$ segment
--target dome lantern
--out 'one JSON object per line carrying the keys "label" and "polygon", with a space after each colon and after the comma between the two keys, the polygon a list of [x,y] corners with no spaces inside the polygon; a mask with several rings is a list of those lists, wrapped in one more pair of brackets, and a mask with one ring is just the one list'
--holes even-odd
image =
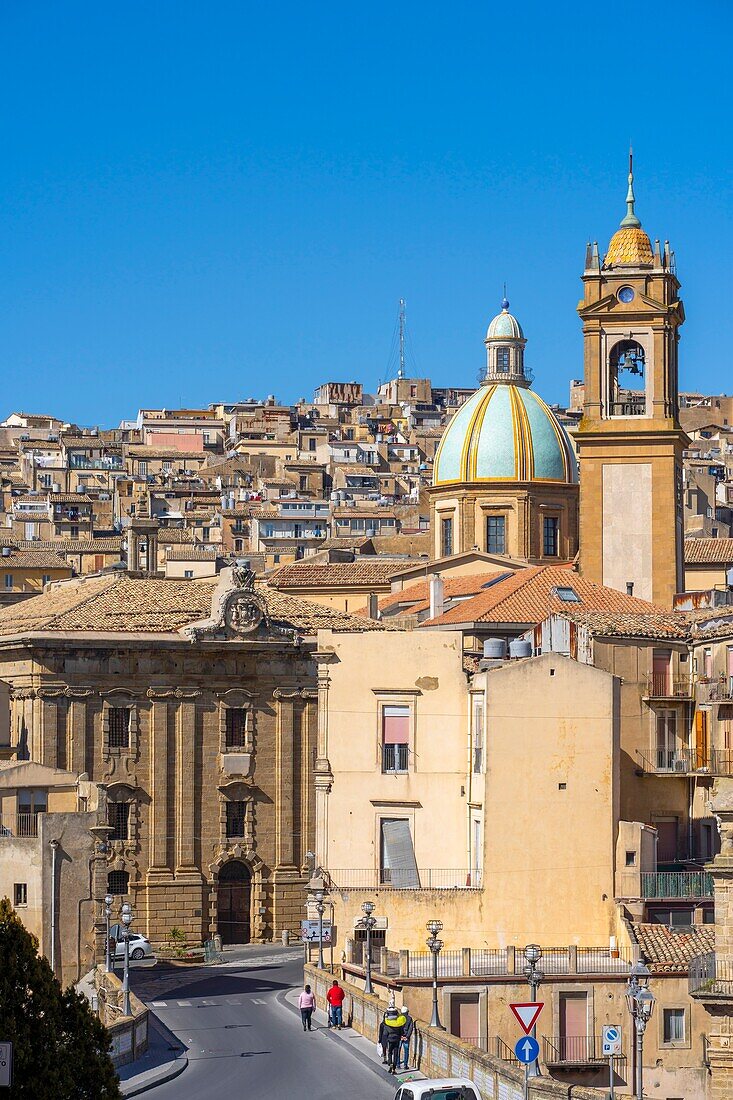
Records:
{"label": "dome lantern", "polygon": [[488,327],[487,334],[484,342],[487,350],[487,365],[483,383],[503,382],[523,386],[528,386],[531,380],[524,368],[524,350],[526,342],[520,323],[509,311],[509,302],[505,295],[501,303],[501,312],[493,318]]}

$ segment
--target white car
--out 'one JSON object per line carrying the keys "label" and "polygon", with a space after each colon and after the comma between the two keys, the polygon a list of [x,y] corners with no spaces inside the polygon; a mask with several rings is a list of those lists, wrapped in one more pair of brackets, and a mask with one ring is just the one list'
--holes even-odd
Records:
{"label": "white car", "polygon": [[481,1096],[476,1086],[467,1079],[452,1078],[446,1079],[412,1081],[401,1086],[396,1093],[395,1100],[481,1100]]}
{"label": "white car", "polygon": [[[150,941],[145,936],[132,932],[129,935],[129,956],[131,960],[139,961],[154,954]],[[113,958],[118,961],[124,959],[125,951],[124,941],[120,939],[116,942],[114,950]],[[115,934],[114,930],[111,930],[111,938],[114,939]]]}

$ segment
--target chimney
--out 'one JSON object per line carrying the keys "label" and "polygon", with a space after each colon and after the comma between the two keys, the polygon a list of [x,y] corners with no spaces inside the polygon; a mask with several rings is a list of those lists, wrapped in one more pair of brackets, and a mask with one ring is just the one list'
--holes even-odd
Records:
{"label": "chimney", "polygon": [[369,593],[368,606],[368,614],[370,619],[376,620],[379,618],[378,599],[378,593],[373,592]]}
{"label": "chimney", "polygon": [[629,596],[633,596],[634,585],[634,581],[626,581],[626,594]]}
{"label": "chimney", "polygon": [[435,574],[430,577],[429,583],[430,589],[430,617],[434,618],[443,614],[444,606],[444,582],[442,578],[439,574]]}

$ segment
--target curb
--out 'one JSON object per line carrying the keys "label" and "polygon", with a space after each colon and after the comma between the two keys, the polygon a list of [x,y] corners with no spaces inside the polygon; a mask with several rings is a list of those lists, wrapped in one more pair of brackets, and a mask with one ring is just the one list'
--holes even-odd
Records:
{"label": "curb", "polygon": [[[368,1068],[383,1081],[393,1084],[398,1089],[400,1082],[398,1077],[389,1073],[383,1069],[381,1065],[361,1051],[357,1049],[347,1039],[339,1038],[324,1024],[317,1030],[331,1041],[340,1044],[342,1049],[346,1050],[363,1065]],[[276,1000],[300,1019],[299,1009],[287,998],[292,995],[293,990],[285,990],[276,995]],[[354,1036],[365,1039],[361,1034],[349,1027],[349,1032]]]}
{"label": "curb", "polygon": [[152,1026],[172,1043],[181,1048],[180,1052],[164,1065],[140,1073],[137,1077],[133,1077],[124,1082],[120,1081],[120,1092],[124,1098],[133,1097],[150,1090],[163,1083],[178,1077],[187,1067],[189,1063],[187,1052],[178,1039],[162,1021],[151,1013],[154,1022]]}

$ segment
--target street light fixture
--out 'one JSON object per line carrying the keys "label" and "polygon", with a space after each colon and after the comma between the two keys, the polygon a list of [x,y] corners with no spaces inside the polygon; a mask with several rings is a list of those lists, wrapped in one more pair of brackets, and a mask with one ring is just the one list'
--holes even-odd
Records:
{"label": "street light fixture", "polygon": [[111,959],[110,930],[110,922],[112,910],[113,899],[113,895],[107,894],[104,899],[105,909],[106,933],[105,964],[105,972],[109,974],[112,970]]}
{"label": "street light fixture", "polygon": [[315,894],[316,909],[318,913],[319,921],[319,937],[318,941],[319,945],[318,968],[324,970],[323,943],[323,916],[325,911],[324,896],[324,891],[318,890]]}
{"label": "street light fixture", "polygon": [[129,981],[129,927],[133,919],[132,910],[129,903],[124,903],[121,908],[121,919],[124,926],[124,960],[123,983],[122,989],[123,995],[123,1015],[128,1017],[131,1016]]}
{"label": "street light fixture", "polygon": [[631,970],[626,990],[627,1006],[632,1017],[634,1027],[636,1067],[635,1078],[635,1094],[636,1100],[643,1100],[643,1047],[644,1033],[653,1013],[656,1000],[653,993],[648,989],[650,974],[649,968],[644,963],[635,963]]}
{"label": "street light fixture", "polygon": [[370,901],[365,901],[361,907],[364,916],[360,918],[359,923],[366,931],[366,963],[365,986],[365,993],[369,994],[373,994],[373,990],[371,972],[372,965],[371,948],[371,943],[372,931],[376,925],[377,920],[373,915],[375,905]]}
{"label": "street light fixture", "polygon": [[[523,951],[526,964],[523,971],[530,987],[530,998],[532,1002],[537,1002],[539,986],[545,975],[539,968],[539,963],[542,958],[542,948],[536,944],[528,944]],[[529,1065],[527,1072],[527,1077],[538,1077],[540,1074],[538,1061],[536,1060]],[[536,1040],[536,1023],[531,1030],[532,1037]]]}
{"label": "street light fixture", "polygon": [[432,1017],[429,1025],[441,1030],[446,1030],[440,1020],[438,1008],[438,956],[445,943],[437,937],[443,928],[443,922],[434,919],[427,922],[426,928],[430,934],[426,942],[432,954],[433,986]]}

